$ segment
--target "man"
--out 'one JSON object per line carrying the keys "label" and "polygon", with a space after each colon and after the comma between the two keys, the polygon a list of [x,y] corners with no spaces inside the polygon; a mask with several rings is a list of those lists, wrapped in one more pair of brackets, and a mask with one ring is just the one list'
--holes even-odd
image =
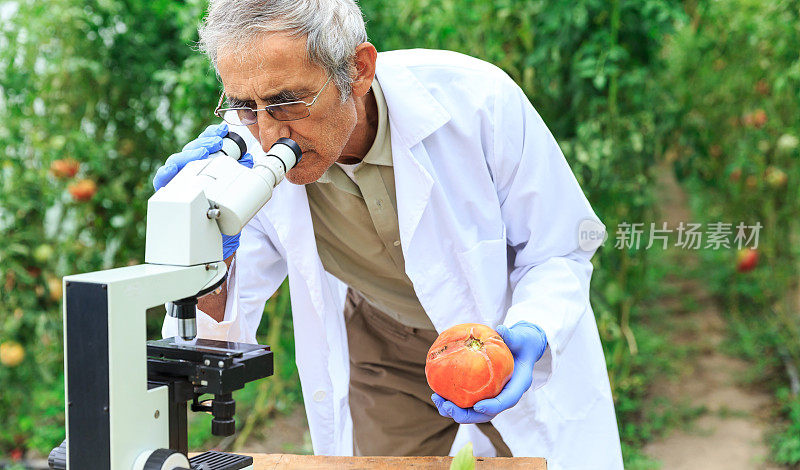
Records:
{"label": "man", "polygon": [[[594,247],[585,252],[578,243],[578,226],[585,220],[599,224],[554,139],[519,87],[499,68],[453,52],[417,50],[378,53],[367,39],[361,12],[352,0],[212,0],[201,33],[201,46],[214,63],[224,88],[217,114],[230,124],[214,125],[168,160],[153,179],[156,190],[166,184],[187,162],[216,152],[228,127],[246,138],[250,152],[264,152],[281,136],[295,140],[304,152],[301,160],[240,235],[222,240],[230,275],[221,292],[199,299],[197,336],[253,343],[265,302],[289,276],[298,367],[315,454],[353,455],[448,455],[459,427],[472,440],[489,439],[488,455],[547,457],[550,468],[622,468],[621,451],[605,362],[588,294]],[[469,321],[498,329],[515,357],[515,373],[501,394],[465,410],[431,392],[423,375],[426,352],[440,331]],[[175,325],[167,317],[162,334],[175,335]]]}

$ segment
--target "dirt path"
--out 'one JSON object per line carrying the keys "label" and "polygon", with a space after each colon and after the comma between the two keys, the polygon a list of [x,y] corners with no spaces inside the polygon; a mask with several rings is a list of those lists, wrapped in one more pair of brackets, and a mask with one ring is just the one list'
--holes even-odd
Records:
{"label": "dirt path", "polygon": [[[678,381],[659,384],[655,387],[659,394],[673,403],[685,404],[693,408],[702,407],[707,410],[687,429],[672,431],[664,438],[651,443],[644,450],[646,454],[664,463],[662,468],[671,470],[692,469],[716,470],[757,469],[779,469],[766,463],[768,451],[763,438],[768,426],[768,409],[771,399],[770,393],[742,386],[739,382],[747,368],[747,363],[722,352],[720,346],[725,336],[725,324],[718,306],[705,288],[701,280],[689,279],[675,271],[666,281],[675,291],[673,303],[664,306],[673,318],[672,340],[682,344],[691,344],[694,352],[682,366]],[[680,222],[692,222],[685,194],[676,182],[671,171],[664,168],[659,186],[663,208],[662,216],[672,229]],[[689,250],[677,250],[674,265],[684,272],[698,266],[697,253]]]}
{"label": "dirt path", "polygon": [[271,420],[269,426],[265,427],[262,432],[256,432],[248,438],[243,448],[238,451],[248,453],[278,453],[301,454],[312,454],[313,450],[304,407],[300,405],[286,415],[279,415]]}

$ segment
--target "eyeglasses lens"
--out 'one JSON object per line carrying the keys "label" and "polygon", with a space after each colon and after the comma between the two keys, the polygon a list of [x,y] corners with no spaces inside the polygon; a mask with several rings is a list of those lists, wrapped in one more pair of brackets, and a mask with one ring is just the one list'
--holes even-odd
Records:
{"label": "eyeglasses lens", "polygon": [[[274,105],[267,108],[267,110],[274,119],[281,121],[289,121],[301,119],[310,116],[309,108],[303,103],[291,103],[283,105]],[[242,125],[252,125],[258,122],[257,112],[254,109],[236,109],[239,120]]]}
{"label": "eyeglasses lens", "polygon": [[237,109],[237,113],[240,121],[242,125],[251,125],[257,123],[257,114],[254,110],[250,109]]}
{"label": "eyeglasses lens", "polygon": [[289,104],[278,105],[268,108],[273,118],[282,121],[288,121],[302,119],[310,115],[308,107],[303,103],[293,103]]}

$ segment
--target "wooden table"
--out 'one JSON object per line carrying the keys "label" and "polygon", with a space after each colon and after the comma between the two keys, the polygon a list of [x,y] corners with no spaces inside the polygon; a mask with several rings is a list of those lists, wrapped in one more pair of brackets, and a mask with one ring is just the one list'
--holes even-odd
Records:
{"label": "wooden table", "polygon": [[[254,460],[254,470],[374,470],[389,469],[448,470],[453,457],[348,457],[278,454],[241,454],[252,456]],[[542,458],[518,457],[520,458],[477,458],[476,469],[521,470],[547,470],[546,461]]]}

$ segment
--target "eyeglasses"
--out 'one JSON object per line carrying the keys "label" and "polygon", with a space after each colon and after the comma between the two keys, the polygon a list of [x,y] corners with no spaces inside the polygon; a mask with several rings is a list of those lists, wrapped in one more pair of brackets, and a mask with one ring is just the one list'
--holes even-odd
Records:
{"label": "eyeglasses", "polygon": [[[316,101],[331,79],[330,75],[322,88],[315,95],[311,102],[299,101],[293,101],[268,105],[263,108],[255,109],[248,107],[235,107],[221,108],[225,95],[224,90],[221,96],[214,114],[230,124],[237,125],[251,125],[256,123],[258,119],[257,114],[260,111],[265,111],[276,120],[283,121],[292,121],[302,119],[310,115],[309,108],[314,105]],[[229,111],[236,111],[240,122],[235,122],[224,115]]]}

